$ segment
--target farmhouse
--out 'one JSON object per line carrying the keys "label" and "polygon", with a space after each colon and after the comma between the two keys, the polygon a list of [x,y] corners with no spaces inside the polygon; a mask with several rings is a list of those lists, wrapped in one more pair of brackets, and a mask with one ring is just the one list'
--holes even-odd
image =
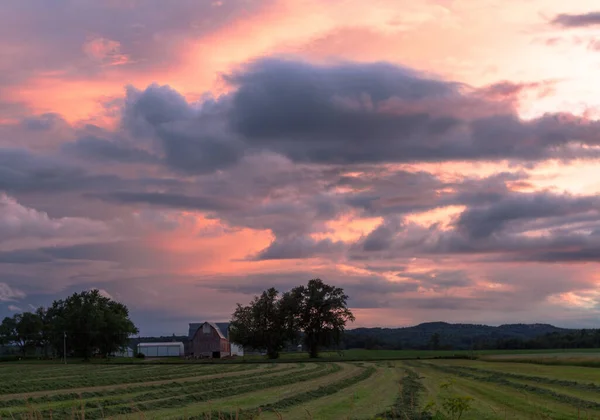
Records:
{"label": "farmhouse", "polygon": [[142,353],[147,357],[180,357],[184,356],[184,343],[180,342],[151,342],[147,343],[138,343],[137,348],[138,353]]}
{"label": "farmhouse", "polygon": [[193,357],[202,357],[219,358],[231,356],[244,356],[243,347],[229,341],[229,323],[224,323],[204,322],[202,323],[190,323],[189,326],[188,340],[189,340],[188,354]]}

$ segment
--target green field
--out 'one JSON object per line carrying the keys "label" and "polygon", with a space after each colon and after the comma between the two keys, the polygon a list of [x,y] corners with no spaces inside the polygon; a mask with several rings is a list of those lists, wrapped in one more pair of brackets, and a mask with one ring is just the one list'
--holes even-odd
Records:
{"label": "green field", "polygon": [[[316,362],[308,360],[282,363],[194,364],[163,364],[149,361],[132,364],[76,364],[0,363],[0,419],[84,419],[113,418],[176,419],[316,419],[326,420],[392,418],[411,420],[428,404],[431,412],[449,407],[448,402],[470,397],[468,409],[461,419],[600,419],[600,368],[577,366],[584,359],[594,361],[599,353],[585,352],[480,354],[479,360],[426,358],[432,356],[451,356],[454,352],[417,353],[412,360],[376,360],[397,357],[399,353],[358,351],[338,357],[337,361]],[[347,361],[343,358],[358,358],[362,354],[364,362]]]}
{"label": "green field", "polygon": [[[529,362],[552,363],[553,359],[560,359],[578,357],[583,361],[595,362],[600,361],[600,349],[528,350],[480,350],[474,351],[464,350],[378,350],[353,349],[340,352],[322,352],[318,360],[310,360],[307,352],[300,352],[282,353],[280,359],[273,361],[269,360],[264,356],[253,355],[231,359],[203,359],[189,360],[178,358],[163,358],[153,359],[152,363],[171,364],[197,364],[202,363],[209,364],[268,363],[299,362],[316,361],[321,362],[401,360],[423,358],[458,357],[485,358],[491,361],[498,359],[511,358],[511,360],[523,360]],[[90,360],[85,364],[135,364],[148,362],[147,360],[132,358],[112,358],[108,360],[100,358]],[[18,356],[11,356],[7,358],[0,358],[0,362],[22,363],[27,364],[35,363],[44,364],[63,364],[62,359],[46,360],[40,360],[36,358],[29,358],[19,361]],[[69,359],[68,364],[83,363],[82,359]]]}

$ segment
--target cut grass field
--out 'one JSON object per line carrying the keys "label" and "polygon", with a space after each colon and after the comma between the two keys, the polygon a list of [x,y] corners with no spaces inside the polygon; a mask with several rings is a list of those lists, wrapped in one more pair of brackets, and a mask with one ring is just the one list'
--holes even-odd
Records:
{"label": "cut grass field", "polygon": [[[411,359],[460,357],[489,358],[490,361],[503,358],[508,358],[516,360],[537,360],[543,358],[550,363],[554,359],[561,359],[578,358],[585,361],[600,362],[600,349],[528,350],[390,350],[377,350],[352,349],[339,352],[322,352],[318,359],[309,359],[308,352],[294,352],[282,353],[280,358],[274,361],[268,360],[266,356],[252,355],[227,359],[192,359],[188,360],[181,358],[160,358],[144,359],[130,358],[92,359],[84,363],[81,359],[69,359],[68,364],[100,365],[137,364],[229,364],[252,363],[292,363],[310,361],[321,362],[399,360],[407,360]],[[33,364],[46,364],[62,365],[63,361],[59,359],[50,360],[26,359],[17,362],[12,357],[8,363]],[[4,359],[0,358],[0,363]]]}
{"label": "cut grass field", "polygon": [[[544,352],[498,356],[490,354],[481,355],[479,360],[431,358],[443,356],[453,356],[456,352],[413,353],[412,361],[404,351],[402,360],[382,361],[395,355],[389,352],[379,355],[373,351],[351,351],[352,360],[363,355],[363,362],[346,361],[347,353],[336,361],[315,362],[308,359],[294,362],[284,359],[288,363],[245,363],[224,365],[198,364],[157,364],[152,362],[131,364],[42,364],[0,363],[0,419],[87,419],[110,418],[179,419],[277,419],[368,420],[379,418],[413,420],[414,402],[420,399],[421,406],[442,407],[449,397],[471,397],[470,408],[461,419],[600,419],[600,369],[573,365],[583,357],[598,358],[593,352]],[[561,359],[561,364],[542,364],[544,360]],[[524,363],[525,356],[536,363]],[[413,382],[421,384],[413,390]]]}
{"label": "cut grass field", "polygon": [[473,407],[463,418],[468,419],[499,419],[503,418],[520,419],[530,418],[567,419],[600,419],[600,373],[597,369],[573,366],[545,366],[516,363],[492,363],[481,361],[459,360],[408,361],[403,364],[412,368],[420,375],[427,390],[426,398],[439,401],[446,391],[441,389],[441,384],[450,383],[453,394],[472,397]]}

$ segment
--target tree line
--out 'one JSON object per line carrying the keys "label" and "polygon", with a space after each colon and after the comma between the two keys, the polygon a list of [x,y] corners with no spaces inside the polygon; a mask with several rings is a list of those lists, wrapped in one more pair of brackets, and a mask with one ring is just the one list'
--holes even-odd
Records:
{"label": "tree line", "polygon": [[581,329],[579,330],[564,332],[555,332],[546,334],[530,339],[513,338],[498,340],[492,345],[497,349],[564,349],[587,348],[600,348],[600,329]]}
{"label": "tree line", "polygon": [[562,329],[546,325],[533,325],[519,324],[511,326],[492,327],[466,324],[452,325],[448,324],[442,329],[430,329],[427,324],[397,329],[366,328],[347,331],[342,344],[343,348],[355,348],[391,350],[504,350],[539,349],[600,348],[600,329],[584,329],[574,330]]}
{"label": "tree line", "polygon": [[106,357],[127,346],[130,336],[138,333],[138,329],[130,319],[128,308],[123,304],[101,295],[98,289],[73,294],[65,299],[55,300],[50,307],[39,307],[33,312],[18,313],[10,317],[5,317],[0,325],[0,345],[15,345],[22,356],[37,352],[47,358],[64,356],[66,350],[67,356],[82,357],[87,360],[94,355],[100,355]]}
{"label": "tree line", "polygon": [[274,359],[278,358],[282,350],[289,344],[303,343],[308,349],[311,358],[317,357],[321,348],[339,344],[347,322],[352,322],[356,319],[347,306],[348,297],[341,288],[326,284],[320,279],[311,279],[307,285],[299,286],[281,294],[274,288],[270,288],[254,298],[247,306],[238,303],[230,324],[230,340],[245,347],[265,350],[269,358]]}

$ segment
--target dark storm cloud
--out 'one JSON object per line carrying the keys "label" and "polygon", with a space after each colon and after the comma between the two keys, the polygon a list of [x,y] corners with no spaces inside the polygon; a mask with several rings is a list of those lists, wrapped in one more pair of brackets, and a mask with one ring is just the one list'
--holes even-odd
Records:
{"label": "dark storm cloud", "polygon": [[548,193],[531,193],[527,194],[513,194],[490,206],[479,208],[469,208],[461,214],[457,222],[457,228],[472,238],[482,238],[487,237],[495,232],[503,229],[507,223],[554,217],[564,217],[585,212],[593,211],[597,214],[598,209],[600,209],[600,199],[596,197],[574,197],[566,195],[561,196]]}
{"label": "dark storm cloud", "polygon": [[[354,164],[397,162],[435,162],[465,160],[494,160],[507,159],[532,162],[550,158],[598,157],[598,149],[581,147],[600,145],[600,123],[562,114],[548,114],[530,121],[520,120],[513,106],[512,96],[517,88],[509,84],[495,85],[478,91],[449,81],[437,80],[414,71],[389,64],[342,64],[330,66],[317,66],[301,62],[262,58],[224,77],[235,88],[232,93],[196,104],[190,104],[178,93],[166,86],[153,85],[142,91],[130,89],[123,114],[123,126],[139,136],[153,135],[160,140],[170,168],[188,173],[206,173],[231,167],[246,155],[268,151],[283,155],[295,162],[319,164]],[[502,100],[488,98],[499,95]]]}
{"label": "dark storm cloud", "polygon": [[91,136],[81,138],[71,143],[66,143],[62,145],[62,152],[82,158],[97,161],[112,161],[126,163],[158,163],[162,160],[145,150],[135,148],[120,144],[116,141],[112,141],[96,137]]}
{"label": "dark storm cloud", "polygon": [[402,227],[401,220],[396,218],[393,218],[386,220],[380,225],[367,235],[362,244],[363,249],[368,252],[385,250],[391,247],[397,233]]}
{"label": "dark storm cloud", "polygon": [[[422,112],[417,112],[404,115],[391,115],[378,111],[379,106],[385,101],[395,98],[414,101],[457,94],[456,86],[449,83],[423,78],[409,70],[385,64],[353,64],[324,68],[301,63],[278,60],[262,60],[251,65],[241,72],[229,76],[228,81],[237,86],[230,118],[234,128],[247,138],[252,146],[266,147],[300,161],[343,163],[381,161],[383,151],[395,152],[390,158],[397,158],[401,153],[398,141],[410,142],[412,136],[444,134],[458,123],[455,119],[444,116],[438,118]],[[342,101],[356,101],[347,105]]]}
{"label": "dark storm cloud", "polygon": [[122,119],[122,126],[136,134],[142,134],[146,133],[149,127],[156,128],[162,124],[191,119],[195,116],[196,112],[181,94],[168,86],[163,86],[156,84],[152,84],[142,91],[138,90],[131,86],[127,88],[127,94],[124,105]]}
{"label": "dark storm cloud", "polygon": [[551,22],[552,24],[568,28],[586,27],[600,25],[600,12],[590,12],[583,14],[560,14],[555,17]]}
{"label": "dark storm cloud", "polygon": [[[349,247],[348,257],[353,261],[398,260],[403,258],[420,257],[429,258],[433,256],[460,254],[486,261],[597,261],[600,254],[595,250],[600,249],[600,199],[595,196],[578,196],[545,192],[517,193],[497,185],[496,190],[486,191],[485,185],[492,185],[506,176],[497,176],[481,180],[480,186],[473,180],[466,181],[464,186],[456,188],[456,194],[449,198],[452,203],[465,205],[466,209],[451,221],[450,229],[441,229],[440,225],[435,223],[427,227],[406,221],[399,216],[387,216],[379,226]],[[472,194],[464,194],[465,185],[474,190]]]}
{"label": "dark storm cloud", "polygon": [[57,192],[88,188],[93,189],[108,185],[114,185],[119,183],[119,178],[111,175],[93,175],[84,169],[67,163],[65,159],[36,154],[30,152],[23,149],[0,149],[0,191],[15,192]]}
{"label": "dark storm cloud", "polygon": [[0,264],[29,264],[42,263],[53,262],[54,260],[51,255],[49,255],[41,251],[35,250],[18,250],[14,251],[10,251],[0,252]]}
{"label": "dark storm cloud", "polygon": [[182,95],[167,86],[151,85],[142,92],[133,88],[128,88],[122,119],[122,125],[133,134],[139,136],[153,136],[158,139],[165,157],[165,162],[170,168],[180,172],[195,174],[209,173],[232,166],[241,159],[246,147],[223,127],[223,117],[222,104],[207,102],[197,106],[190,105]]}
{"label": "dark storm cloud", "polygon": [[474,256],[484,256],[485,261],[575,262],[592,261],[599,261],[600,237],[600,220],[599,203],[596,197],[586,197],[582,198],[534,196],[518,201],[508,200],[481,212],[467,211],[458,219],[457,229],[435,235],[422,250],[424,254],[468,254]]}
{"label": "dark storm cloud", "polygon": [[327,257],[331,258],[334,254],[340,254],[345,248],[345,244],[340,241],[334,241],[330,239],[316,240],[310,237],[302,236],[297,236],[290,238],[278,238],[267,247],[256,255],[248,258],[255,261],[266,260],[289,259],[298,259],[318,257]]}
{"label": "dark storm cloud", "polygon": [[[408,213],[428,210],[436,207],[443,203],[444,195],[439,192],[442,188],[452,186],[443,182],[433,174],[422,171],[412,172],[405,170],[392,170],[384,171],[367,168],[362,175],[351,177],[343,176],[335,183],[335,187],[351,188],[353,192],[345,196],[345,202],[351,206],[364,211],[366,215],[379,215]],[[397,188],[401,185],[401,191]]]}
{"label": "dark storm cloud", "polygon": [[[477,99],[478,93],[465,93],[459,84],[430,78],[403,68],[385,64],[348,64],[325,67],[273,59],[256,61],[227,79],[238,88],[233,95],[231,121],[236,130],[247,138],[250,146],[268,148],[298,161],[330,163],[393,162],[493,159],[510,158],[540,159],[553,155],[552,148],[564,146],[575,139],[594,144],[599,140],[595,124],[551,115],[529,122],[521,121],[510,107],[493,116],[477,116],[478,108],[491,107],[486,101]],[[464,108],[473,115],[457,115],[455,107]]]}
{"label": "dark storm cloud", "polygon": [[238,209],[241,205],[234,200],[223,197],[195,196],[191,196],[167,193],[145,192],[114,192],[105,194],[86,194],[87,196],[124,204],[140,203],[145,204],[150,204],[162,207],[197,210],[212,211]]}
{"label": "dark storm cloud", "polygon": [[28,129],[33,130],[48,130],[58,125],[66,125],[67,123],[61,115],[54,113],[46,113],[41,115],[37,116],[26,117],[22,122],[24,126]]}
{"label": "dark storm cloud", "polygon": [[[167,177],[143,177],[129,178],[115,174],[115,170],[99,171],[95,172],[64,155],[46,155],[39,153],[33,153],[24,149],[0,148],[0,191],[18,195],[23,193],[48,194],[67,192],[85,192],[90,194],[111,193],[121,190],[131,190],[142,191],[148,188],[161,188],[180,189],[186,185],[186,181]],[[121,155],[119,159],[125,159]]]}

